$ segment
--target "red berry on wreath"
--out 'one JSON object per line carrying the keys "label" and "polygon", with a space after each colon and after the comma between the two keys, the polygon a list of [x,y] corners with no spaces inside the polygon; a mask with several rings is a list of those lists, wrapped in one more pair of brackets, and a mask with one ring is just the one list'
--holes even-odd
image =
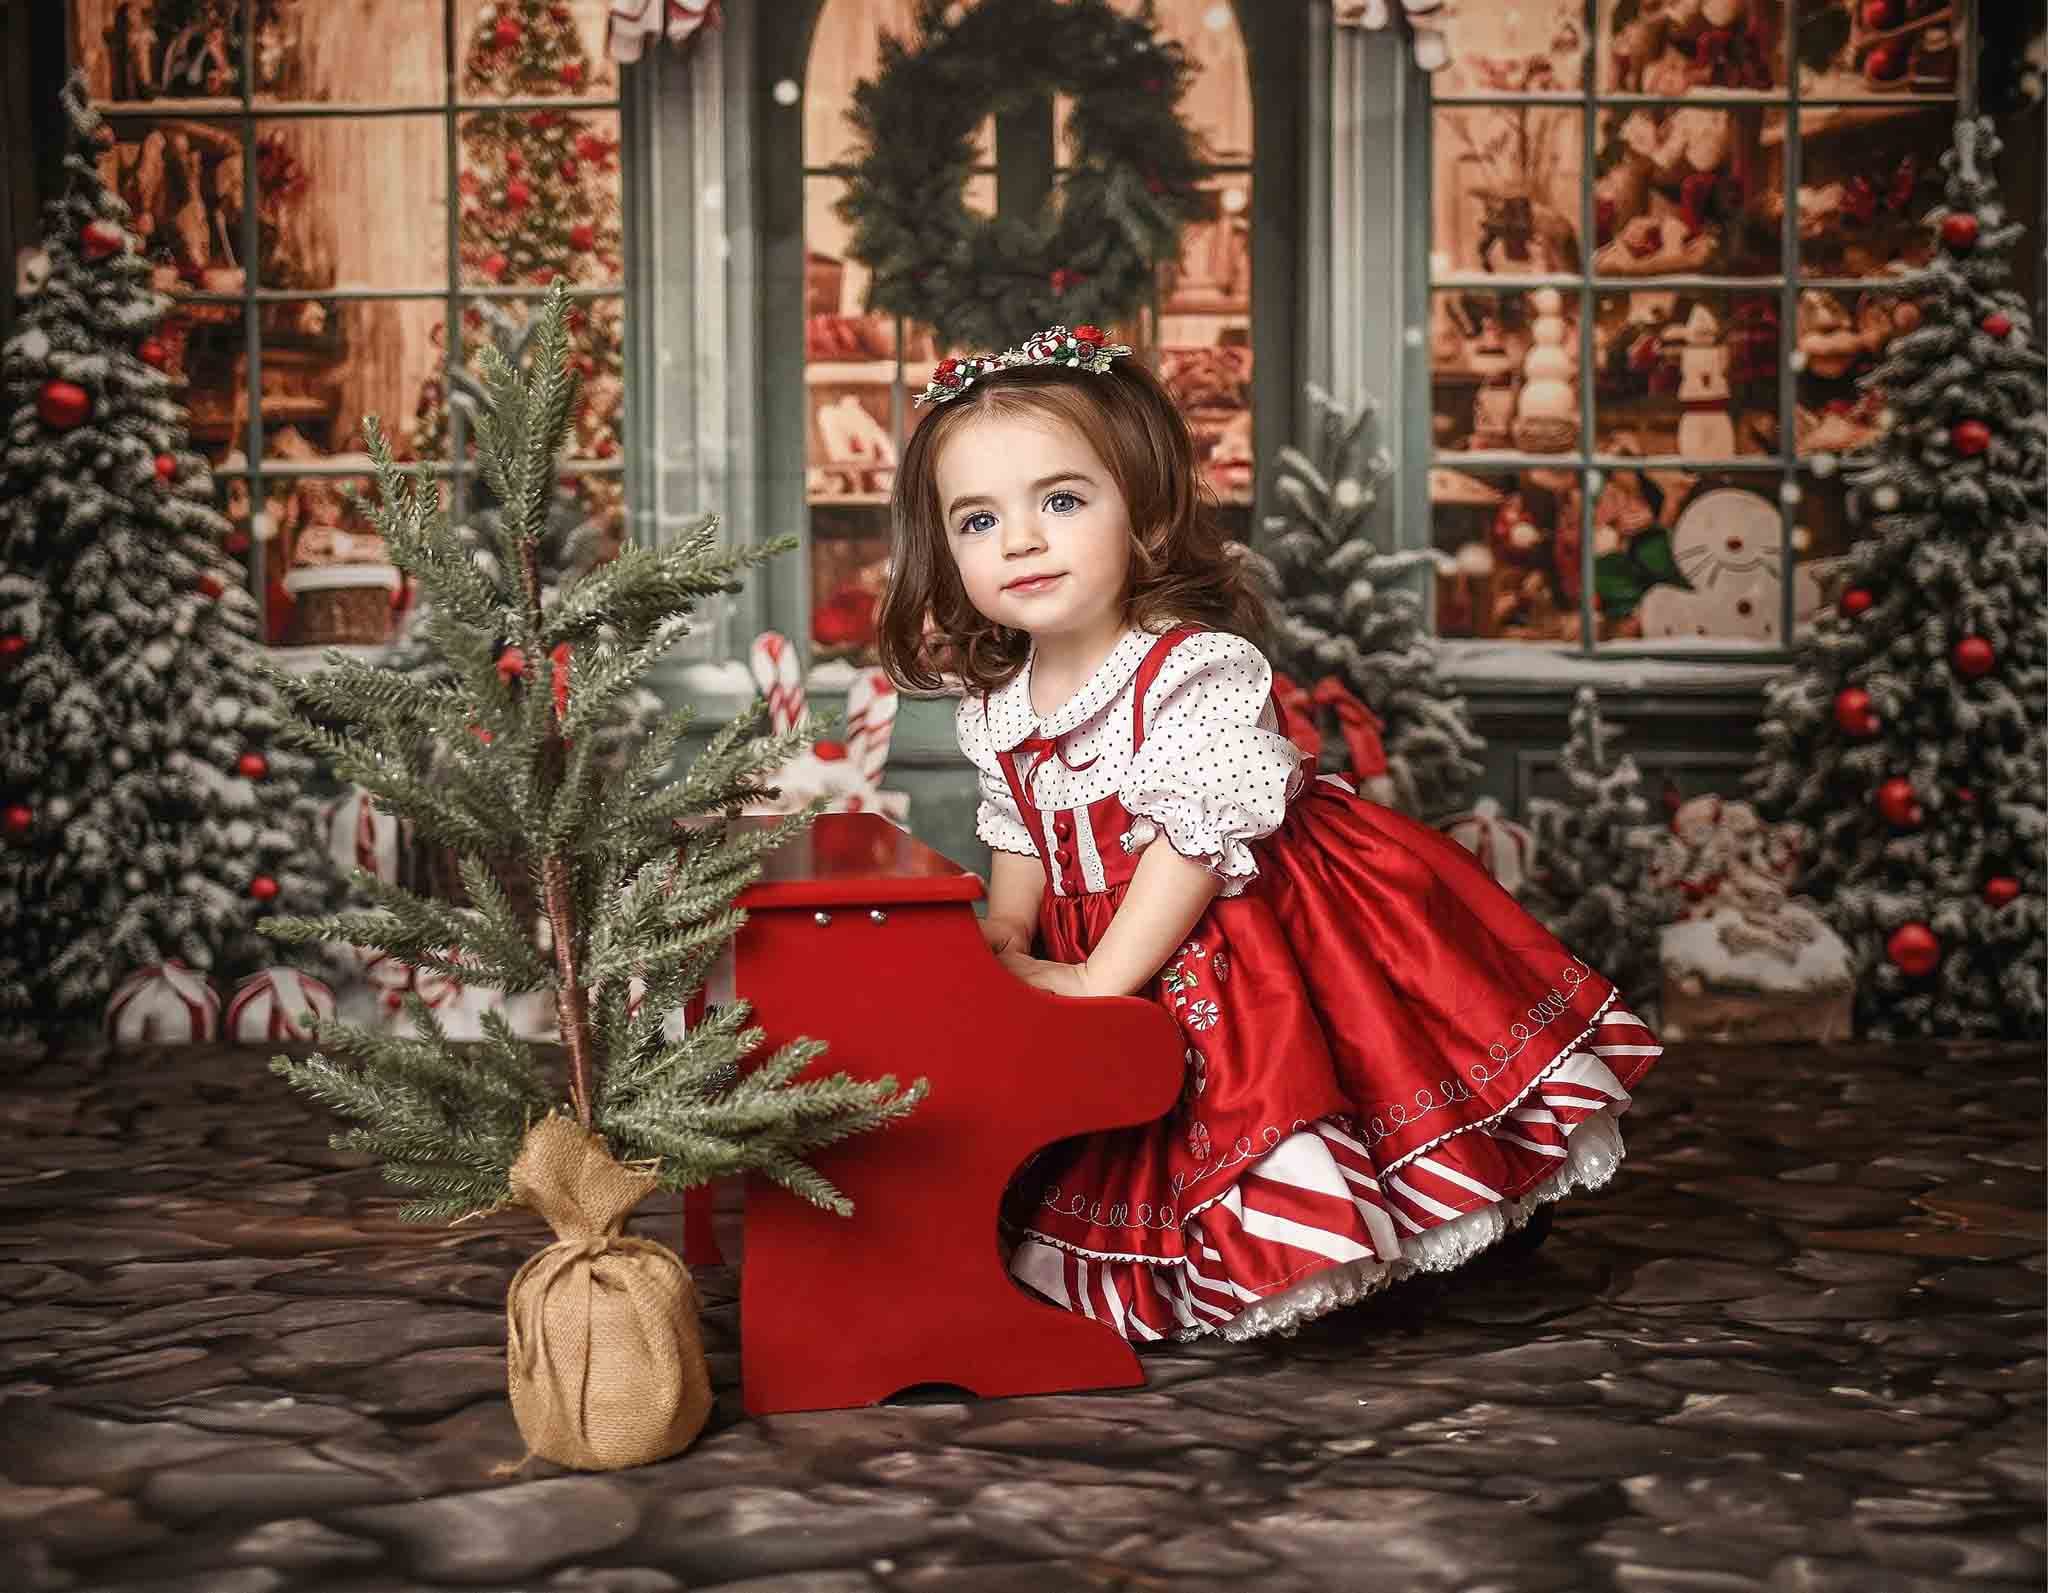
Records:
{"label": "red berry on wreath", "polygon": [[576,181],[580,173],[580,165],[574,158],[565,158],[560,164],[560,172],[563,178],[568,181]]}
{"label": "red berry on wreath", "polygon": [[118,224],[103,220],[96,220],[86,225],[81,232],[81,248],[85,258],[91,261],[99,261],[124,249],[127,242],[127,235]]}
{"label": "red berry on wreath", "polygon": [[1981,323],[1983,331],[1992,338],[2002,340],[2010,336],[2014,324],[2004,312],[1994,312]]}
{"label": "red berry on wreath", "polygon": [[503,254],[494,252],[483,259],[480,263],[480,268],[485,275],[495,281],[501,278],[507,267],[507,260]]}
{"label": "red berry on wreath", "polygon": [[173,455],[165,453],[157,455],[154,462],[155,473],[159,480],[167,482],[176,477],[177,463]]}
{"label": "red berry on wreath", "polygon": [[1943,243],[1952,250],[1966,251],[1973,247],[1979,235],[1979,225],[1975,216],[1967,213],[1954,213],[1945,218],[1941,225],[1941,235]]}
{"label": "red berry on wreath", "polygon": [[279,884],[273,877],[266,875],[257,875],[250,881],[249,894],[258,902],[267,902],[276,898],[280,890]]}
{"label": "red berry on wreath", "polygon": [[92,401],[85,389],[68,381],[53,379],[43,383],[38,396],[38,414],[45,423],[55,428],[68,430],[82,423],[91,412]]}
{"label": "red berry on wreath", "polygon": [[28,643],[26,638],[18,634],[11,634],[0,638],[0,666],[13,666],[27,650]]}
{"label": "red berry on wreath", "polygon": [[237,770],[244,777],[252,780],[264,778],[268,771],[267,761],[262,754],[252,752],[243,754],[238,760]]}
{"label": "red berry on wreath", "polygon": [[18,840],[25,838],[33,827],[35,816],[33,810],[23,804],[9,805],[0,816],[0,825],[9,839]]}
{"label": "red berry on wreath", "polygon": [[1995,876],[1986,881],[1984,888],[1984,899],[1994,908],[2000,908],[2016,899],[2020,893],[2019,881],[2009,876]]}
{"label": "red berry on wreath", "polygon": [[493,33],[494,40],[501,47],[510,48],[519,44],[523,31],[521,25],[516,19],[506,18],[497,23]]}
{"label": "red berry on wreath", "polygon": [[587,252],[594,247],[595,239],[594,227],[587,223],[578,223],[570,229],[568,236],[571,246],[579,251]]}
{"label": "red berry on wreath", "polygon": [[529,185],[522,180],[515,179],[507,184],[505,190],[505,203],[512,208],[523,208],[531,201],[532,191]]}
{"label": "red berry on wreath", "polygon": [[1980,676],[1990,671],[1995,665],[1995,653],[1989,642],[1982,637],[1964,637],[1953,648],[1953,662],[1960,673],[1973,677]]}
{"label": "red berry on wreath", "polygon": [[1878,723],[1868,691],[1860,687],[1848,687],[1838,693],[1834,702],[1834,716],[1839,727],[1851,737],[1865,738],[1876,733]]}
{"label": "red berry on wreath", "polygon": [[1100,344],[1106,339],[1101,328],[1092,324],[1083,324],[1074,329],[1074,336],[1078,342],[1089,344]]}
{"label": "red berry on wreath", "polygon": [[1958,452],[1966,457],[1982,454],[1989,446],[1991,439],[1991,430],[1981,419],[1969,418],[1960,422],[1952,429],[1951,442]]}
{"label": "red berry on wreath", "polygon": [[1909,976],[1922,977],[1934,970],[1939,960],[1939,943],[1925,924],[1916,922],[1903,925],[1890,936],[1887,945],[1887,954],[1892,963]]}
{"label": "red berry on wreath", "polygon": [[1914,826],[1920,822],[1922,814],[1910,782],[1902,777],[1894,777],[1883,782],[1876,790],[1876,804],[1883,817],[1894,826],[1902,828]]}
{"label": "red berry on wreath", "polygon": [[1873,600],[1872,594],[1865,588],[1850,588],[1843,593],[1839,601],[1840,612],[1846,617],[1854,618],[1861,615],[1871,607]]}
{"label": "red berry on wreath", "polygon": [[159,339],[153,337],[144,340],[139,346],[138,353],[143,362],[155,368],[161,369],[167,364],[168,352],[166,345]]}

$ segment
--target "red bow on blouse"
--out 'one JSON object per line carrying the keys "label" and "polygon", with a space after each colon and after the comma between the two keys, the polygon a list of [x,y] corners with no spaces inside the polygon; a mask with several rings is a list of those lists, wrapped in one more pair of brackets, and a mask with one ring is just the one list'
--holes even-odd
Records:
{"label": "red bow on blouse", "polygon": [[1026,791],[1036,798],[1034,785],[1037,775],[1054,757],[1071,772],[1081,772],[1099,761],[1099,754],[1078,765],[1070,761],[1059,736],[1034,735],[1026,737],[1011,752],[1012,759],[1028,756],[1033,758],[1029,774],[1025,780]]}
{"label": "red bow on blouse", "polygon": [[1311,689],[1306,689],[1278,670],[1273,674],[1273,693],[1279,712],[1282,732],[1303,752],[1311,768],[1319,761],[1324,741],[1317,723],[1317,708],[1327,707],[1333,709],[1349,753],[1351,774],[1356,780],[1388,772],[1382,741],[1383,723],[1334,675],[1326,676]]}

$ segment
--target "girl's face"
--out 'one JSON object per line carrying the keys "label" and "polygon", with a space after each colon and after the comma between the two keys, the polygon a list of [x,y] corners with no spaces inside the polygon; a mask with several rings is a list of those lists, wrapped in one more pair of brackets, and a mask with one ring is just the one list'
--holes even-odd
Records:
{"label": "girl's face", "polygon": [[936,460],[936,479],[946,539],[970,601],[980,614],[998,625],[1027,632],[1037,639],[1060,637],[1082,642],[1096,641],[1121,627],[1131,532],[1126,505],[1106,466],[1077,431],[1050,417],[994,413],[974,421],[948,438]]}

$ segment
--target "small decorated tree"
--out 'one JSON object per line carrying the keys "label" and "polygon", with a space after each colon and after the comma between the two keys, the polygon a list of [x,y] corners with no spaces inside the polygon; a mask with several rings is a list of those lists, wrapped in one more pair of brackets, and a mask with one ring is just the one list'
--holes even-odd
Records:
{"label": "small decorated tree", "polygon": [[[278,1057],[275,1071],[361,1124],[335,1142],[383,1158],[390,1179],[417,1192],[402,1214],[418,1220],[460,1218],[517,1202],[545,1216],[561,1241],[521,1270],[510,1297],[513,1408],[531,1451],[573,1466],[608,1467],[661,1458],[692,1440],[710,1407],[688,1273],[662,1246],[618,1236],[627,1212],[644,1194],[752,1170],[831,1210],[851,1207],[805,1155],[906,1114],[925,1086],[801,1075],[824,1047],[798,1041],[744,1073],[739,1063],[761,1040],[736,1002],[672,1040],[664,1033],[742,920],[733,899],[810,813],[743,830],[726,822],[811,735],[808,727],[756,742],[761,706],[717,733],[680,782],[661,782],[692,715],[668,713],[621,771],[603,768],[597,732],[686,630],[693,607],[782,545],[720,553],[710,517],[666,550],[631,549],[544,602],[539,550],[577,383],[565,327],[569,299],[557,285],[539,320],[526,373],[487,350],[479,455],[502,508],[491,530],[496,565],[517,580],[498,584],[450,529],[431,482],[399,471],[373,419],[367,425],[380,488],[379,524],[395,562],[421,583],[439,616],[429,635],[449,673],[436,680],[333,657],[332,670],[286,684],[306,717],[293,734],[430,840],[456,849],[470,906],[460,909],[357,870],[373,909],[270,925],[279,939],[352,942],[452,980],[551,995],[568,1068],[561,1082],[499,1014],[486,1011],[477,1048],[455,1046],[417,993],[406,1001],[414,1038],[323,1022],[319,1043],[355,1060]],[[509,857],[541,906],[538,933],[515,912],[494,868]],[[552,1361],[587,1343],[594,1358],[587,1371]],[[630,1332],[612,1332],[597,1318],[609,1310],[631,1317]],[[423,727],[445,746],[444,757],[422,744]]]}
{"label": "small decorated tree", "polygon": [[1419,597],[1401,578],[1417,567],[1434,570],[1441,557],[1432,551],[1383,552],[1367,527],[1382,483],[1392,471],[1391,459],[1371,442],[1376,402],[1350,407],[1313,385],[1307,389],[1316,424],[1308,453],[1289,447],[1279,451],[1277,493],[1287,512],[1269,519],[1253,559],[1274,609],[1270,651],[1283,697],[1300,690],[1297,712],[1313,715],[1323,770],[1375,782],[1377,770],[1357,767],[1361,761],[1384,762],[1384,801],[1418,817],[1432,819],[1460,805],[1470,782],[1484,771],[1474,757],[1486,744],[1471,728],[1464,699],[1441,677]]}
{"label": "small decorated tree", "polygon": [[2000,206],[1991,177],[1999,146],[1988,119],[1962,121],[1945,156],[1946,203],[1932,214],[1942,248],[1915,287],[1920,324],[1894,341],[1866,384],[1882,392],[1895,420],[1872,449],[1846,462],[1852,505],[1869,527],[1850,553],[1836,609],[1819,614],[1792,667],[1768,686],[1759,761],[1747,779],[1765,816],[1802,823],[1812,835],[1799,882],[1849,947],[1857,975],[1857,1031],[1866,1037],[1961,1036],[2040,1038],[2047,1030],[2048,820],[2040,781],[2048,749],[2048,641],[2040,620],[2048,601],[2048,420],[2044,407],[2043,364],[2024,296],[2005,286],[2023,230]]}
{"label": "small decorated tree", "polygon": [[99,173],[106,131],[77,75],[60,94],[69,125],[65,194],[52,205],[43,250],[50,270],[3,352],[8,438],[0,466],[0,1021],[16,1032],[31,1023],[46,1037],[97,1019],[115,985],[135,969],[178,961],[199,972],[232,975],[258,969],[273,950],[257,928],[274,911],[324,911],[334,887],[317,842],[318,808],[304,787],[313,764],[278,740],[283,705],[258,666],[258,612],[243,570],[223,551],[230,526],[212,507],[214,483],[173,394],[159,331],[169,308],[126,226],[130,214]]}
{"label": "small decorated tree", "polygon": [[1660,931],[1678,909],[1674,896],[1654,883],[1648,868],[1652,845],[1662,829],[1642,789],[1642,777],[1632,757],[1611,750],[1622,730],[1603,719],[1594,689],[1582,686],[1576,694],[1560,762],[1569,793],[1565,800],[1531,799],[1528,818],[1540,864],[1523,902],[1573,954],[1606,973],[1639,1016],[1654,1010],[1660,997]]}

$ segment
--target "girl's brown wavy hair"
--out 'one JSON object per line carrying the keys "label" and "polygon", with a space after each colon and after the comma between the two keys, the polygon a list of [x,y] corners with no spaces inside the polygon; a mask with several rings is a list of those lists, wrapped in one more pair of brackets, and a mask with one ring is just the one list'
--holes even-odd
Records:
{"label": "girl's brown wavy hair", "polygon": [[1124,604],[1127,623],[1155,632],[1185,622],[1238,634],[1263,648],[1267,622],[1264,604],[1241,555],[1215,520],[1204,497],[1193,437],[1175,401],[1156,375],[1134,358],[1124,358],[1100,375],[1049,366],[1023,366],[979,378],[965,393],[940,405],[912,434],[897,472],[892,507],[891,572],[878,624],[878,654],[884,670],[904,689],[935,692],[955,677],[971,691],[989,692],[1012,680],[1030,653],[1029,633],[998,626],[972,608],[949,550],[936,477],[938,457],[950,437],[979,418],[1026,415],[1062,422],[1087,441],[1115,480],[1130,514],[1131,548]]}

